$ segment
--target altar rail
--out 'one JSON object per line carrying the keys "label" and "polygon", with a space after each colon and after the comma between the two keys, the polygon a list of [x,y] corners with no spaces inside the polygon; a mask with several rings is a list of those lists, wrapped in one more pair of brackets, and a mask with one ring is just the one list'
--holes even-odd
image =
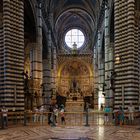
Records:
{"label": "altar rail", "polygon": [[[87,126],[87,122],[89,126],[98,125],[104,125],[104,112],[88,112],[88,114],[85,113],[87,112],[65,112],[65,124],[62,124],[61,121],[61,117],[59,113],[57,120],[57,123],[53,123],[57,126]],[[32,112],[8,112],[8,127],[21,126],[37,126],[41,125],[48,126],[48,114],[52,112],[36,113],[36,114]],[[136,113],[134,113],[135,120],[134,124],[136,125],[139,124],[140,120],[140,113],[138,112]],[[107,125],[115,125],[114,120],[112,116],[112,113],[108,113],[109,119],[109,123],[108,121]],[[128,124],[128,113],[125,113],[125,119],[124,124]],[[2,126],[2,115],[0,112],[0,118],[1,128]],[[87,120],[87,116],[88,118],[88,123]],[[52,124],[51,126],[53,126]]]}

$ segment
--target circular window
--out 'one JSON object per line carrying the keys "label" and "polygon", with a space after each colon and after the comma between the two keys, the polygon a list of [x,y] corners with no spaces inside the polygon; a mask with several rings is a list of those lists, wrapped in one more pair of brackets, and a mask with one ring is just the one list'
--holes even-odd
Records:
{"label": "circular window", "polygon": [[83,46],[81,45],[83,45],[85,41],[85,37],[83,33],[84,32],[82,32],[78,29],[72,29],[68,31],[65,36],[65,43],[66,43],[68,47],[72,48],[76,47],[79,48]]}

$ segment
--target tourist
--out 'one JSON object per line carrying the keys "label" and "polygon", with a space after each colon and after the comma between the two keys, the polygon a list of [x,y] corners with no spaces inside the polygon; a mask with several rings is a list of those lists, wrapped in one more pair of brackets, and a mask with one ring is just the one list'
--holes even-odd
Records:
{"label": "tourist", "polygon": [[4,105],[1,111],[2,113],[2,128],[7,128],[8,126],[8,113],[7,115],[8,111],[8,108],[7,110],[5,106]]}
{"label": "tourist", "polygon": [[132,104],[131,102],[129,107],[128,105],[128,111],[129,115],[128,113],[129,117],[128,115],[129,120],[129,124],[133,124],[134,122],[134,115],[135,109],[133,105]]}
{"label": "tourist", "polygon": [[104,111],[104,124],[108,124],[109,120],[109,118],[110,108],[107,106],[105,106]]}
{"label": "tourist", "polygon": [[43,115],[44,111],[44,106],[41,106],[39,111],[40,113],[40,123],[43,124],[44,120],[44,113]]}
{"label": "tourist", "polygon": [[37,107],[36,108],[35,107],[33,111],[34,113],[33,120],[34,122],[38,122],[39,114],[38,113],[39,111]]}
{"label": "tourist", "polygon": [[55,105],[54,110],[53,108],[54,116],[54,120],[57,125],[58,112],[59,113],[58,109],[58,105]]}
{"label": "tourist", "polygon": [[52,120],[53,108],[51,104],[49,108],[48,119],[48,124],[51,125],[52,124]]}
{"label": "tourist", "polygon": [[119,117],[119,111],[114,109],[112,113],[112,115],[113,123],[116,125],[120,124],[119,123],[119,119],[118,121]]}
{"label": "tourist", "polygon": [[124,122],[124,111],[122,107],[120,105],[118,115],[119,124],[122,125]]}
{"label": "tourist", "polygon": [[61,105],[60,113],[61,119],[61,124],[65,124],[65,118],[64,107],[65,106]]}

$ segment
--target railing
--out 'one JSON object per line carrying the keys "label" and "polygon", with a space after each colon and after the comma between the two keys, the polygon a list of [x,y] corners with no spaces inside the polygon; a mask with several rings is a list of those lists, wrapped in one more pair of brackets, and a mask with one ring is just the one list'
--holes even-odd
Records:
{"label": "railing", "polygon": [[[51,126],[87,126],[100,125],[104,125],[104,112],[88,112],[88,114],[85,112],[65,112],[65,122],[66,123],[62,124],[61,119],[61,115],[59,114],[57,118],[57,123],[53,122],[53,123]],[[38,113],[28,112],[8,112],[8,127],[21,126],[34,126],[43,125],[48,126],[49,124],[48,125],[49,119],[48,121],[49,115],[51,112]],[[108,113],[109,120],[107,123],[107,125],[115,125],[112,115],[112,113]],[[140,113],[136,113],[134,115],[135,119],[135,123],[136,125],[138,120],[139,122]],[[125,113],[125,119],[124,124],[128,124],[128,113]],[[0,114],[1,126],[3,129],[2,123],[3,119],[2,114]]]}

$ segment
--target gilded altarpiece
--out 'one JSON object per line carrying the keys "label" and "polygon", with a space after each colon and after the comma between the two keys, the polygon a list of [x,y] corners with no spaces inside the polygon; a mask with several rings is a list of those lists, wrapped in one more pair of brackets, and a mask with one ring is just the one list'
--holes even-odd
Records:
{"label": "gilded altarpiece", "polygon": [[83,111],[84,107],[84,98],[86,97],[93,96],[93,91],[94,87],[93,83],[93,75],[92,60],[92,56],[89,54],[84,54],[76,55],[70,54],[67,54],[63,55],[59,55],[58,58],[58,78],[57,76],[58,82],[57,89],[59,94],[66,97],[66,109],[69,111]]}

